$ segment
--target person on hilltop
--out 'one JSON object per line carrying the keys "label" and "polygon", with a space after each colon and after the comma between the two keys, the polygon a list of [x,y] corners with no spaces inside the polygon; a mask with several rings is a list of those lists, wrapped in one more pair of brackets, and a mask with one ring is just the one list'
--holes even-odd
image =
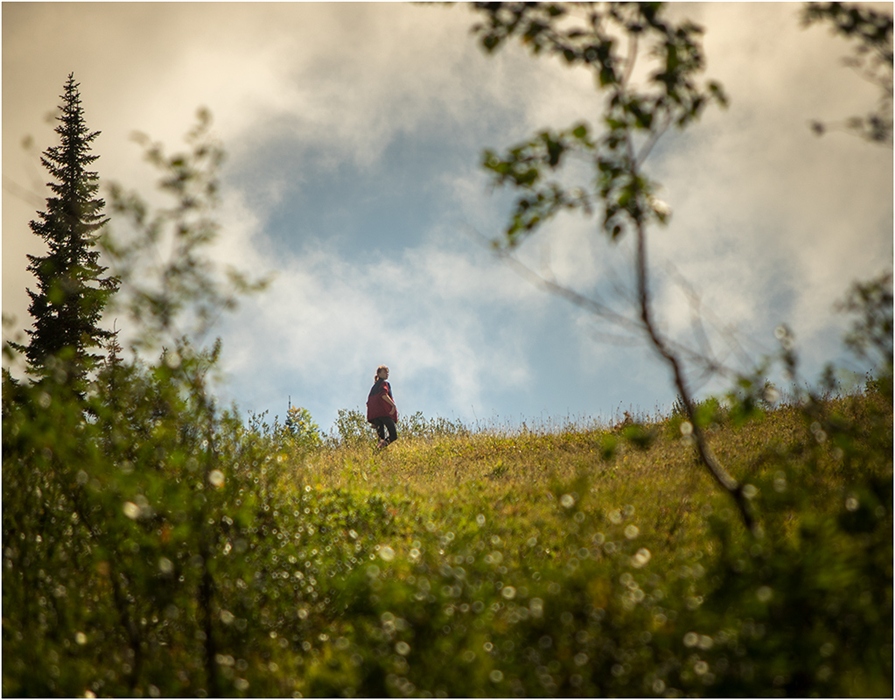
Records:
{"label": "person on hilltop", "polygon": [[373,425],[380,439],[378,446],[382,448],[397,440],[397,433],[396,422],[398,418],[397,406],[394,400],[388,379],[390,370],[384,365],[380,365],[377,369],[374,379],[374,384],[370,391],[367,402],[367,421]]}

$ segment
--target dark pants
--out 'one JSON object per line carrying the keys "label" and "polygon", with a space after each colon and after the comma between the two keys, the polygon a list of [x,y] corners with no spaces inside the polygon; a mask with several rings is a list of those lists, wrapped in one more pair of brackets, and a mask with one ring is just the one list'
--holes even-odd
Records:
{"label": "dark pants", "polygon": [[390,443],[398,440],[395,420],[389,416],[382,416],[370,420],[370,422],[375,428],[380,439],[386,439],[386,430],[388,434],[388,442]]}

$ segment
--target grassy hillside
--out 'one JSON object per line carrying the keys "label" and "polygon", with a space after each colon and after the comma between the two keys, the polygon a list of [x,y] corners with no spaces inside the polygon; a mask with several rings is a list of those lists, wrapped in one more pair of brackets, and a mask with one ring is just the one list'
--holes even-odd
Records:
{"label": "grassy hillside", "polygon": [[[620,512],[624,520],[635,520],[642,537],[657,545],[681,547],[705,542],[707,513],[719,513],[730,519],[737,517],[726,495],[717,489],[681,433],[682,417],[673,417],[649,424],[560,432],[483,433],[427,438],[406,437],[380,453],[369,444],[290,455],[279,486],[285,492],[310,486],[317,490],[372,494],[403,504],[397,513],[413,535],[413,523],[428,519],[444,529],[453,517],[459,521],[485,515],[488,531],[510,531],[517,537],[528,531],[560,536],[569,529],[569,515],[592,521],[614,522]],[[739,480],[773,483],[781,468],[777,461],[813,433],[800,409],[784,407],[737,427],[722,418],[709,429],[712,448]],[[828,449],[812,457],[810,482],[816,507],[835,509],[835,496],[850,482],[843,450],[831,443]],[[854,418],[867,409],[868,399],[829,401],[827,410]]]}
{"label": "grassy hillside", "polygon": [[[442,423],[442,432],[413,430],[383,452],[362,437],[324,446],[281,429],[223,418],[215,434],[154,420],[152,442],[119,444],[129,457],[113,464],[68,422],[79,420],[45,395],[23,389],[4,413],[4,548],[3,690],[5,695],[494,696],[783,696],[892,695],[892,397],[880,392],[769,411],[742,423],[722,410],[711,412],[711,446],[735,476],[748,484],[762,533],[750,535],[730,502],[696,463],[680,416],[649,424],[557,432],[471,432]],[[96,444],[119,445],[115,432],[96,436]]]}
{"label": "grassy hillside", "polygon": [[[853,657],[854,665],[843,674],[822,663],[831,648],[849,656],[829,629],[813,637],[800,614],[815,616],[814,605],[841,612],[844,600],[854,594],[872,609],[876,638],[891,641],[891,598],[890,513],[885,489],[890,487],[891,459],[860,465],[882,478],[877,496],[864,495],[882,539],[866,540],[859,557],[879,558],[883,568],[868,580],[851,567],[871,564],[839,560],[840,533],[828,532],[857,486],[850,446],[828,435],[799,408],[785,407],[737,427],[720,413],[711,429],[713,449],[738,478],[755,485],[754,502],[769,533],[754,541],[737,520],[737,512],[696,462],[676,416],[651,425],[559,433],[479,434],[402,440],[380,453],[369,446],[319,451],[288,460],[277,484],[283,493],[358,503],[357,538],[366,554],[355,562],[364,592],[339,590],[334,595],[364,598],[374,630],[393,613],[408,621],[403,633],[385,634],[390,643],[403,638],[414,652],[400,658],[381,689],[392,694],[504,695],[685,694],[805,694],[811,690],[860,694],[888,693],[892,679],[885,659]],[[875,424],[868,416],[886,413],[885,402],[866,397],[828,401],[823,410],[832,423]],[[345,678],[312,664],[311,694],[343,694]],[[816,600],[797,578],[817,575],[839,581]],[[807,554],[804,537],[822,537],[820,551]],[[349,673],[356,687],[371,690],[369,678]],[[412,645],[421,632],[443,638]],[[334,623],[329,615],[319,622],[326,636]],[[773,660],[758,670],[754,653]],[[725,589],[726,577],[744,579]],[[794,566],[792,557],[816,557]],[[356,619],[344,627],[357,634]],[[614,631],[606,639],[607,616]]]}

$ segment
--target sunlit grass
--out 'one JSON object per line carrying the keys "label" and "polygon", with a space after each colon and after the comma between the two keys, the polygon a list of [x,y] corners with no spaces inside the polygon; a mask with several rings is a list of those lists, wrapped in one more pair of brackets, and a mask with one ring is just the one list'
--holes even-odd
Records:
{"label": "sunlit grass", "polygon": [[[404,506],[393,514],[402,525],[395,536],[408,542],[427,535],[424,523],[434,523],[438,532],[464,528],[526,540],[535,534],[550,547],[563,540],[575,515],[591,522],[610,522],[622,512],[626,522],[635,521],[640,535],[658,547],[704,547],[706,542],[705,518],[710,513],[736,514],[728,497],[716,488],[680,429],[681,418],[670,417],[643,424],[654,440],[644,449],[622,438],[623,427],[576,427],[566,430],[486,430],[465,435],[433,438],[403,438],[383,452],[369,445],[332,447],[290,456],[281,483],[285,491],[311,484],[317,489],[349,491],[360,497],[376,493]],[[806,431],[805,420],[797,407],[784,406],[744,425],[714,424],[708,428],[712,450],[737,478],[746,482],[773,479],[767,455],[783,450]],[[818,496],[836,490],[845,477],[838,468],[834,448],[815,468]],[[838,410],[855,412],[850,400],[841,399]],[[478,518],[488,524],[486,528],[470,526]]]}
{"label": "sunlit grass", "polygon": [[[652,634],[667,635],[688,647],[732,644],[744,631],[722,632],[718,639],[672,625],[677,610],[699,610],[706,570],[723,571],[721,544],[709,523],[714,516],[733,524],[733,535],[744,543],[750,540],[728,496],[718,490],[695,458],[678,415],[641,425],[650,442],[625,439],[627,425],[574,427],[564,430],[486,430],[429,438],[406,437],[383,451],[369,445],[335,446],[290,454],[278,482],[284,494],[303,492],[323,501],[335,497],[343,514],[359,508],[356,527],[363,532],[348,580],[336,590],[356,601],[368,595],[381,616],[371,630],[356,621],[347,632],[364,658],[385,638],[391,640],[392,666],[386,685],[390,693],[415,695],[413,664],[431,669],[433,653],[466,660],[468,675],[456,667],[425,687],[444,693],[572,695],[604,687],[599,674],[616,675],[624,688],[627,664],[609,666],[585,679],[576,669],[597,654],[630,654],[610,651],[616,643],[636,651]],[[708,428],[712,448],[739,481],[753,484],[757,509],[778,509],[775,528],[797,549],[799,537],[841,510],[850,477],[842,449],[817,430],[798,406],[784,406],[737,426],[723,416]],[[869,397],[848,397],[826,401],[826,412],[859,422],[875,405]],[[601,625],[577,618],[588,610],[614,618],[613,640],[601,651],[581,640],[595,639]],[[658,695],[671,693],[672,678],[656,659],[645,664],[656,679],[631,686]],[[702,677],[711,695],[711,666],[698,655],[676,681],[694,690]],[[525,653],[532,659],[555,659],[527,677],[516,649],[519,643],[532,644]],[[526,622],[546,608],[554,624],[570,624],[573,637]],[[333,691],[327,670],[315,664],[306,692]],[[811,508],[800,510],[779,500],[791,489],[810,489]],[[450,635],[441,642],[428,641],[423,652],[414,636],[439,629]],[[802,475],[800,484],[789,484],[780,469],[782,457]],[[756,585],[758,604],[770,606],[774,588]],[[337,617],[319,617],[320,630],[343,629]],[[836,687],[865,688],[854,678]],[[879,474],[891,474],[891,463],[881,460]],[[518,629],[537,636],[525,643]],[[395,631],[394,616],[406,626]],[[571,643],[566,652],[552,646]],[[352,674],[343,668],[342,683]]]}

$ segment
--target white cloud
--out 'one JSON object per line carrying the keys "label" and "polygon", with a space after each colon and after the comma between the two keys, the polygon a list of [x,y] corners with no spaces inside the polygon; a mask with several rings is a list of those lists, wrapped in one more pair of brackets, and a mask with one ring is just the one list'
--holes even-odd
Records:
{"label": "white cloud", "polygon": [[[731,4],[697,5],[707,29],[708,76],[721,80],[732,102],[728,111],[712,110],[657,165],[674,213],[670,228],[652,236],[656,259],[671,259],[700,292],[708,308],[737,325],[748,335],[765,334],[779,321],[791,323],[810,354],[830,356],[830,331],[840,326],[830,309],[852,279],[866,278],[891,265],[892,187],[892,151],[834,132],[819,140],[809,129],[810,119],[838,119],[867,110],[877,99],[873,91],[839,62],[849,49],[843,42],[833,42],[822,28],[800,29],[796,18],[799,7],[787,4]],[[661,301],[664,315],[678,331],[686,327],[685,307],[669,297]]]}
{"label": "white cloud", "polygon": [[[224,229],[216,257],[244,268],[279,271],[275,286],[238,316],[239,333],[229,326],[224,350],[238,383],[256,396],[277,397],[287,376],[329,411],[363,390],[373,365],[386,360],[413,385],[407,400],[463,412],[491,389],[515,387],[533,370],[529,338],[554,302],[494,262],[461,232],[468,226],[489,237],[503,228],[508,193],[488,194],[487,179],[472,161],[464,172],[444,169],[444,197],[438,227],[401,255],[360,265],[325,245],[288,259],[269,237],[271,213],[284,204],[295,185],[315,182],[325,168],[376,173],[387,147],[398,137],[462,140],[483,147],[507,148],[545,126],[560,128],[600,112],[591,76],[514,48],[486,58],[468,32],[475,18],[464,5],[424,7],[401,4],[148,4],[8,4],[3,5],[3,179],[26,185],[46,179],[42,170],[22,157],[17,141],[30,132],[41,150],[54,141],[51,127],[41,120],[53,108],[70,69],[80,81],[89,125],[104,132],[97,142],[100,175],[132,185],[148,196],[154,176],[127,137],[136,128],[174,148],[200,105],[209,106],[230,157],[228,167],[255,190],[228,190],[221,214]],[[829,307],[851,280],[891,266],[892,153],[836,133],[817,140],[807,127],[812,118],[836,119],[864,111],[876,96],[838,61],[848,48],[819,28],[800,30],[794,4],[673,4],[673,9],[704,22],[709,77],[720,79],[732,99],[729,111],[712,110],[682,137],[671,135],[650,161],[673,213],[672,225],[651,235],[653,264],[671,261],[701,294],[706,306],[752,335],[766,332],[781,320],[791,321],[806,343],[830,334]],[[522,249],[525,259],[578,289],[608,283],[626,249],[613,250],[597,233],[597,221],[567,216]],[[25,318],[24,252],[36,244],[26,226],[37,206],[3,193],[3,307]],[[691,316],[680,296],[657,282],[657,308],[672,333],[687,334]],[[280,161],[280,147],[318,150],[313,171]],[[103,41],[84,43],[75,26],[95,30]],[[607,357],[602,351],[590,359],[601,367]],[[826,341],[812,347],[819,355],[828,350]]]}
{"label": "white cloud", "polygon": [[[311,406],[313,412],[334,417],[335,409],[364,403],[367,380],[381,361],[392,367],[395,386],[405,385],[402,409],[468,415],[471,407],[481,406],[482,386],[514,387],[528,375],[530,368],[515,333],[519,315],[533,317],[542,306],[542,298],[484,255],[475,259],[467,253],[430,244],[408,249],[398,260],[374,259],[364,264],[350,263],[323,248],[279,263],[276,282],[266,296],[249,301],[225,335],[226,368],[235,378],[266,374],[269,383],[247,391],[251,403],[274,404],[287,393]],[[259,358],[263,358],[263,373],[258,366]]]}
{"label": "white cloud", "polygon": [[[502,129],[521,134],[561,110],[580,103],[580,91],[568,89],[582,78],[529,59],[520,64],[502,55],[486,59],[468,32],[474,16],[464,7],[410,7],[400,4],[73,4],[4,6],[4,172],[21,186],[33,179],[23,172],[17,142],[29,133],[41,150],[54,141],[52,127],[40,120],[55,108],[65,75],[73,69],[81,86],[89,126],[104,132],[95,144],[101,177],[134,186],[147,193],[153,175],[140,161],[140,151],[128,139],[138,129],[168,146],[179,143],[199,106],[208,106],[215,116],[215,131],[223,138],[235,167],[263,144],[280,135],[325,149],[326,160],[370,168],[396,134],[449,119],[461,124],[488,120],[494,106],[522,110],[518,124],[500,124]],[[33,243],[24,225],[34,212],[34,203],[5,198],[5,246],[15,263],[7,266],[4,298],[23,316],[25,279],[17,261]],[[85,44],[70,27],[89,26],[105,38]],[[268,202],[275,203],[284,183],[273,181]],[[31,174],[42,184],[45,175],[30,156]],[[292,182],[309,174],[289,173]]]}

